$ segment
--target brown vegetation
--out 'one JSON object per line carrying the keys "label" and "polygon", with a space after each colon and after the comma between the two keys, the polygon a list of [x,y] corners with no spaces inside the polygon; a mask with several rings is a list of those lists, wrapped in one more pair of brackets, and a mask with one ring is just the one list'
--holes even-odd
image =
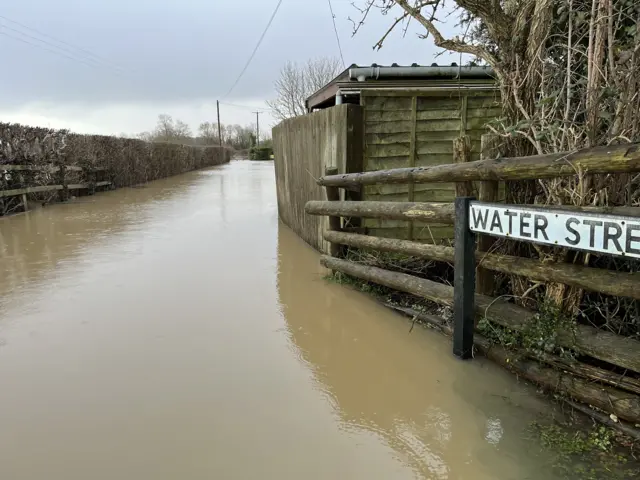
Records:
{"label": "brown vegetation", "polygon": [[[165,142],[147,142],[142,140],[95,135],[78,135],[67,131],[0,123],[0,190],[9,190],[50,185],[62,185],[67,186],[85,184],[95,185],[98,181],[109,182],[112,188],[116,188],[138,184],[204,167],[222,164],[230,160],[230,150],[225,148],[189,146]],[[48,202],[57,197],[59,192],[55,191],[33,193],[39,201]],[[14,206],[10,198],[5,200],[0,214],[10,213]],[[19,170],[14,169],[16,165],[20,166]]]}

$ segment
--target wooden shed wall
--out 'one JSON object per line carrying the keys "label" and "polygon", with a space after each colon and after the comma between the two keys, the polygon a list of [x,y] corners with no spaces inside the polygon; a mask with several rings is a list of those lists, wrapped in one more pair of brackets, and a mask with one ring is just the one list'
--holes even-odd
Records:
{"label": "wooden shed wall", "polygon": [[[361,98],[364,114],[364,171],[417,166],[430,166],[453,163],[453,140],[461,135],[470,135],[472,143],[472,160],[480,159],[480,135],[487,133],[486,122],[501,116],[499,93],[494,89],[480,90],[457,89],[436,92],[363,90]],[[416,185],[377,185],[364,187],[363,200],[391,201],[451,202],[455,197],[454,184],[437,183]],[[372,235],[395,238],[412,239],[428,242],[438,242],[453,237],[452,227],[432,225],[414,222],[369,219],[364,222]]]}

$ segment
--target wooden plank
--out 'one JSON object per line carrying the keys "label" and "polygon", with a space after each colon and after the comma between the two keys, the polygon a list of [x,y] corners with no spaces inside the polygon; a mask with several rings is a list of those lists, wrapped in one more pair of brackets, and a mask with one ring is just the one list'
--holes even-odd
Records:
{"label": "wooden plank", "polygon": [[460,132],[459,128],[452,130],[430,131],[423,131],[417,132],[417,140],[423,142],[439,142],[452,141],[460,136]]}
{"label": "wooden plank", "polygon": [[459,118],[460,104],[458,96],[452,97],[431,97],[419,96],[417,108],[420,113],[427,112],[441,112],[452,111],[458,114],[453,118]]}
{"label": "wooden plank", "polygon": [[[453,141],[453,157],[454,163],[466,163],[470,162],[471,154],[471,142],[469,137],[465,135],[458,138]],[[474,190],[473,183],[469,181],[456,182],[456,197],[472,197],[474,194]]]}
{"label": "wooden plank", "polygon": [[410,153],[410,141],[405,143],[400,143],[385,145],[374,145],[367,143],[367,154],[368,158],[380,158],[404,156],[409,157]]}
{"label": "wooden plank", "polygon": [[[417,167],[431,167],[441,165],[446,165],[451,164],[453,157],[453,152],[437,154],[435,153],[417,154]],[[479,153],[474,153],[473,149],[474,143],[472,140],[471,149],[471,160],[474,161],[478,160],[480,157]],[[423,182],[434,184],[439,182]],[[446,142],[452,144],[452,140],[451,142]]]}
{"label": "wooden plank", "polygon": [[[418,242],[435,243],[441,243],[453,240],[453,227],[434,224],[423,226],[416,224],[414,226],[414,241]],[[408,232],[406,226],[392,227],[376,224],[369,226],[370,222],[374,222],[374,220],[369,220],[365,225],[369,234],[379,237],[383,237],[393,239],[401,239],[408,241],[407,236]]]}
{"label": "wooden plank", "polygon": [[520,180],[550,178],[575,175],[579,172],[586,174],[627,173],[640,171],[640,154],[639,143],[631,145],[613,145],[581,150],[573,153],[557,153],[553,154],[483,160],[462,164],[454,164],[431,167],[420,167],[361,173],[322,178],[318,180],[320,185],[332,185],[342,187],[380,183],[405,183],[410,180],[417,183],[438,182],[490,180]]}
{"label": "wooden plank", "polygon": [[449,154],[449,163],[453,161],[453,145],[451,141],[423,141],[417,140],[417,153],[420,155],[443,154]]}
{"label": "wooden plank", "polygon": [[[627,297],[640,300],[640,272],[629,273],[595,268],[572,264],[562,263],[543,263],[535,259],[489,253],[482,256],[476,255],[476,262],[486,269],[503,273],[527,277],[534,281],[559,283],[609,295],[623,297]],[[379,237],[338,232],[329,234],[331,241],[352,247],[396,253],[451,263],[454,259],[454,249],[447,246],[436,246],[407,241],[392,240]]]}
{"label": "wooden plank", "polygon": [[454,209],[452,204],[436,203],[399,202],[341,201],[334,202],[326,201],[309,201],[305,206],[305,212],[310,215],[328,215],[348,217],[379,218],[402,220],[420,220],[453,225],[454,220]]}
{"label": "wooden plank", "polygon": [[401,143],[407,143],[411,141],[412,132],[402,132],[398,133],[370,133],[366,135],[367,141],[369,145],[383,145]]}
{"label": "wooden plank", "polygon": [[[401,168],[406,167],[408,160],[408,155],[369,158],[369,169],[372,171]],[[452,152],[440,154],[416,154],[416,167],[426,167],[450,164],[452,160]],[[472,149],[471,158],[472,161],[477,161],[480,157],[479,153],[474,153]],[[438,182],[424,182],[435,186]],[[400,185],[400,183],[396,183],[395,185]]]}
{"label": "wooden plank", "polygon": [[[370,109],[368,112],[368,121],[373,123],[376,122],[392,122],[406,120],[407,118],[406,110],[398,111],[378,110]],[[455,119],[459,118],[459,108],[448,110],[435,110],[417,111],[417,120],[421,121],[426,120],[434,120]]]}
{"label": "wooden plank", "polygon": [[[431,109],[425,110],[418,110],[417,117],[418,121],[439,120],[453,120],[461,118],[461,111],[459,103],[455,100],[451,100],[445,105],[440,106],[427,104]],[[367,121],[372,123],[401,121],[407,119],[407,110],[389,110],[369,109]],[[490,119],[500,117],[502,113],[502,109],[498,106],[490,107],[472,108],[468,107],[467,112],[467,118],[488,118]],[[442,108],[445,106],[450,108]]]}
{"label": "wooden plank", "polygon": [[[476,292],[481,294],[490,295],[494,294],[495,284],[495,277],[491,271],[480,266],[477,271],[476,282]],[[500,137],[492,134],[482,135],[481,146],[481,158],[484,160],[490,160],[499,157],[499,149],[501,142]],[[486,202],[496,202],[498,199],[498,192],[499,182],[492,180],[477,182],[478,188],[478,200]],[[482,257],[484,253],[490,251],[496,240],[495,238],[487,235],[478,235],[477,240],[478,257]]]}
{"label": "wooden plank", "polygon": [[402,168],[407,166],[408,160],[408,154],[405,155],[371,158],[367,156],[367,162],[368,170],[374,171],[392,168]]}
{"label": "wooden plank", "polygon": [[502,105],[499,97],[470,97],[468,100],[468,108],[473,109],[488,109],[486,108],[495,109],[501,109]]}
{"label": "wooden plank", "polygon": [[439,80],[431,84],[427,87],[418,87],[409,85],[405,85],[399,90],[396,84],[386,87],[362,89],[360,95],[370,97],[378,97],[383,96],[388,98],[399,97],[409,97],[417,95],[420,98],[428,99],[433,98],[459,98],[461,92],[471,97],[486,97],[499,95],[499,90],[495,83],[479,79],[465,79],[464,85],[461,85],[458,80]]}
{"label": "wooden plank", "polygon": [[367,134],[374,133],[396,133],[411,132],[412,128],[411,120],[409,120],[410,112],[407,112],[407,120],[400,121],[394,122],[377,122],[375,123],[368,121],[365,127]]}
{"label": "wooden plank", "polygon": [[[338,187],[326,187],[326,196],[328,201],[340,201],[340,193]],[[329,229],[335,231],[340,230],[341,226],[341,218],[338,216],[329,216]],[[335,257],[339,256],[341,245],[331,241],[329,252],[330,255]],[[338,167],[328,167],[324,170],[326,175],[334,175],[338,173]]]}
{"label": "wooden plank", "polygon": [[[461,98],[460,127],[460,137],[466,135],[467,127],[467,118],[468,102],[468,98],[466,95]],[[485,117],[480,117],[483,118]]]}
{"label": "wooden plank", "polygon": [[[411,126],[412,126],[410,138],[410,150],[408,167],[413,168],[416,164],[417,146],[416,136],[417,120],[417,96],[412,96],[411,113]],[[408,184],[408,196],[407,201],[412,202],[415,200],[414,195],[415,188],[413,183]],[[408,237],[411,241],[414,237],[413,233],[414,229],[414,225],[413,221],[409,221],[408,228]]]}
{"label": "wooden plank", "polygon": [[[605,362],[636,372],[640,372],[640,341],[635,340],[591,327],[579,324],[574,332],[558,331],[557,340],[558,345],[576,350]],[[453,287],[429,280],[343,260],[322,255],[321,264],[326,267],[355,277],[419,296],[443,305],[453,306]],[[487,318],[498,325],[518,331],[524,331],[533,323],[537,321],[536,313],[522,307],[483,295],[475,294],[475,314],[481,318]]]}
{"label": "wooden plank", "polygon": [[[364,187],[364,191],[368,194],[377,195],[387,195],[402,194],[407,195],[410,184],[397,184],[387,185],[381,184],[383,185],[373,185]],[[414,190],[415,194],[435,191],[450,192],[453,190],[452,184],[438,183],[430,183],[426,184],[414,184]]]}
{"label": "wooden plank", "polygon": [[410,96],[395,97],[387,95],[385,91],[384,96],[372,95],[367,95],[367,107],[379,110],[402,110],[406,111],[406,119],[409,120],[411,105],[411,100]]}
{"label": "wooden plank", "polygon": [[[425,202],[429,203],[433,202],[440,203],[451,203],[455,197],[455,192],[453,187],[445,189],[432,189],[414,192],[413,201],[420,202]],[[408,201],[408,192],[402,193],[392,193],[386,194],[366,193],[366,200],[369,201],[396,202],[404,202]]]}

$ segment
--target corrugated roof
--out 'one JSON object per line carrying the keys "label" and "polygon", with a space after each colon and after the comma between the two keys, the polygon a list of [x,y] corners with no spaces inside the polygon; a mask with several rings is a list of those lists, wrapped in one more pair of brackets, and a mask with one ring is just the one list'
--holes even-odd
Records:
{"label": "corrugated roof", "polygon": [[353,64],[321,89],[316,92],[307,99],[308,108],[314,108],[326,102],[337,93],[340,88],[349,88],[353,85],[356,89],[361,87],[370,88],[373,83],[377,84],[384,83],[386,87],[390,87],[395,83],[400,88],[406,88],[410,82],[412,86],[418,86],[420,81],[433,80],[449,81],[463,79],[482,79],[493,80],[493,69],[488,66],[463,66],[454,62],[449,65],[443,65],[435,63],[428,65],[422,65],[415,63],[405,66],[394,63],[390,65],[381,65],[377,64],[365,65]]}

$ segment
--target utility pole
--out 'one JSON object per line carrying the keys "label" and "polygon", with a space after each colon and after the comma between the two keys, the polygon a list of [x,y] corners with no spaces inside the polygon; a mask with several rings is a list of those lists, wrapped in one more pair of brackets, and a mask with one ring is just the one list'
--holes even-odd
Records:
{"label": "utility pole", "polygon": [[220,121],[220,109],[219,102],[218,100],[216,101],[217,107],[217,121],[218,127],[219,141],[219,145],[222,146],[221,124]]}
{"label": "utility pole", "polygon": [[258,111],[254,112],[256,115],[256,146],[259,146],[260,142],[259,137],[259,116],[260,112]]}

